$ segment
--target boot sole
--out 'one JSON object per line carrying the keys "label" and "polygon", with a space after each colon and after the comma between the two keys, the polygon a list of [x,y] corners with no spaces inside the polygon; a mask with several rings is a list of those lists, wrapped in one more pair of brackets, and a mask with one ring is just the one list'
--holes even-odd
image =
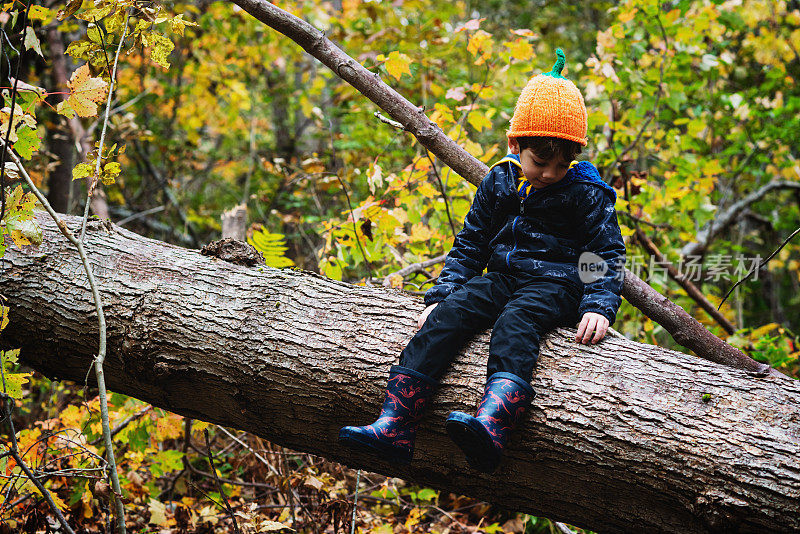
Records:
{"label": "boot sole", "polygon": [[377,439],[368,435],[349,429],[346,427],[340,430],[338,439],[340,443],[354,450],[375,455],[391,463],[401,464],[405,465],[411,462],[413,455],[413,451],[410,453],[400,450]]}
{"label": "boot sole", "polygon": [[462,412],[452,412],[448,417],[445,424],[445,428],[450,438],[463,452],[469,465],[478,471],[491,474],[495,471],[499,463],[500,458],[497,454],[491,438],[481,423],[474,417]]}

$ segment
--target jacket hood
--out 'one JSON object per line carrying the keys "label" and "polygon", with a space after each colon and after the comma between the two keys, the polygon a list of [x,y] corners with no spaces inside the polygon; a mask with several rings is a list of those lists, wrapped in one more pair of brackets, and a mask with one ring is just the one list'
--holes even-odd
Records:
{"label": "jacket hood", "polygon": [[[568,172],[563,180],[572,181],[579,181],[591,184],[599,187],[610,196],[612,200],[616,201],[617,196],[615,190],[601,178],[595,166],[591,163],[587,161],[573,161],[570,165]],[[503,163],[510,162],[521,171],[522,167],[520,157],[518,154],[509,153],[502,159],[492,165],[491,168]]]}

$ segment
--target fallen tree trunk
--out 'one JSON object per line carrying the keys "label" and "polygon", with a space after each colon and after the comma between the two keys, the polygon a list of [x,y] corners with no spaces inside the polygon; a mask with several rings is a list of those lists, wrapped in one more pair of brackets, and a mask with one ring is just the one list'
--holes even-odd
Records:
{"label": "fallen tree trunk", "polygon": [[[534,386],[539,393],[499,472],[492,478],[469,470],[442,429],[448,411],[474,409],[484,381],[488,334],[481,334],[467,346],[446,376],[420,431],[415,462],[402,468],[353,454],[337,445],[337,432],[341,425],[371,422],[379,407],[388,370],[413,332],[422,301],[384,288],[357,287],[302,272],[238,266],[93,222],[85,243],[102,292],[108,324],[108,355],[104,366],[109,388],[187,416],[246,430],[282,445],[443,490],[470,495],[496,504],[605,532],[790,532],[800,530],[800,384],[795,381],[753,377],[741,371],[668,350],[619,339],[607,339],[595,347],[574,344],[572,331],[559,330],[546,337]],[[9,247],[0,270],[0,287],[12,310],[3,344],[22,347],[25,361],[50,376],[83,382],[97,347],[97,325],[95,309],[78,256],[44,213],[37,218],[46,233],[41,247]],[[80,219],[65,216],[68,226],[77,227]]]}

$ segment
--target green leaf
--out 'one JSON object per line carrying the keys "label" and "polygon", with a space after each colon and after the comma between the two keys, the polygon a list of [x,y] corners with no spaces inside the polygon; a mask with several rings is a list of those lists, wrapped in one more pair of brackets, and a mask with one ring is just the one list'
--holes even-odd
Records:
{"label": "green leaf", "polygon": [[56,112],[68,118],[69,119],[74,118],[76,114],[68,102],[67,100],[59,102],[56,106]]}
{"label": "green leaf", "polygon": [[422,488],[417,494],[417,498],[422,501],[431,501],[435,500],[438,495],[438,492],[432,489],[428,488]]}
{"label": "green leaf", "polygon": [[334,258],[330,258],[325,262],[320,265],[320,266],[324,275],[333,280],[341,280],[344,273],[338,259]]}
{"label": "green leaf", "polygon": [[0,351],[0,362],[2,362],[5,378],[5,390],[8,395],[15,399],[22,399],[22,386],[27,383],[31,373],[17,373],[11,372],[15,370],[18,364],[19,349],[5,351]]}
{"label": "green leaf", "polygon": [[38,151],[41,145],[41,140],[34,129],[23,127],[17,131],[18,140],[13,146],[14,149],[19,155],[25,159],[31,159],[33,152]]}
{"label": "green leaf", "polygon": [[35,196],[31,193],[24,193],[21,186],[17,186],[6,198],[6,205],[7,209],[5,217],[5,224],[2,228],[2,233],[10,235],[12,239],[17,246],[22,246],[34,244],[39,245],[42,240],[42,233],[40,229],[33,218],[33,210],[36,204]]}
{"label": "green leaf", "polygon": [[154,463],[151,468],[152,471],[155,476],[161,476],[169,472],[179,470],[183,468],[182,460],[184,455],[183,451],[173,450],[165,450],[163,451],[159,451],[153,458]]}

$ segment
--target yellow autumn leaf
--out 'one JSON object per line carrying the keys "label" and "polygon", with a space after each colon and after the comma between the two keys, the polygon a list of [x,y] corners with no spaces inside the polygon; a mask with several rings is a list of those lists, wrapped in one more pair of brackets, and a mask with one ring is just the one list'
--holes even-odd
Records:
{"label": "yellow autumn leaf", "polygon": [[466,150],[472,155],[478,159],[483,153],[483,148],[480,144],[470,140],[471,139],[466,139],[463,143]]}
{"label": "yellow autumn leaf", "polygon": [[421,223],[417,223],[412,226],[410,236],[413,241],[418,242],[425,242],[429,241],[433,237],[433,233],[430,228],[426,225]]}
{"label": "yellow autumn leaf", "polygon": [[768,334],[772,331],[776,329],[780,328],[780,324],[774,323],[769,323],[753,330],[750,335],[751,339],[755,340],[764,336]]}
{"label": "yellow autumn leaf", "polygon": [[22,124],[28,125],[32,129],[36,129],[36,121],[32,116],[25,113],[18,107],[14,110],[13,120],[11,116],[11,108],[7,106],[0,109],[0,129],[4,134],[8,129],[9,122],[12,122],[9,139],[13,144],[18,141],[17,128]]}
{"label": "yellow autumn leaf", "polygon": [[183,20],[183,14],[179,14],[171,19],[169,22],[172,30],[182,36],[184,35],[184,30],[186,26],[197,26],[197,24],[191,21]]}
{"label": "yellow autumn leaf", "polygon": [[174,414],[170,414],[165,417],[159,418],[156,423],[156,431],[155,435],[158,440],[161,441],[168,439],[176,439],[181,437],[183,433],[183,417]]}
{"label": "yellow autumn leaf", "polygon": [[528,61],[533,55],[533,47],[526,39],[518,39],[514,41],[505,43],[506,47],[508,47],[514,59],[520,61]]}
{"label": "yellow autumn leaf", "polygon": [[469,124],[479,132],[486,128],[491,129],[492,124],[487,116],[479,112],[474,112],[469,115],[468,120]]}
{"label": "yellow autumn leaf", "polygon": [[79,163],[73,170],[72,175],[72,179],[75,180],[86,178],[93,174],[93,170],[92,166],[86,163]]}
{"label": "yellow autumn leaf", "polygon": [[[63,512],[69,509],[69,507],[66,502],[63,501],[57,494],[53,492],[49,492],[50,496],[57,507]],[[43,496],[42,492],[37,488],[36,489],[37,493]]]}
{"label": "yellow autumn leaf", "polygon": [[389,275],[389,279],[390,287],[398,289],[402,289],[403,283],[404,281],[402,276],[396,273]]}
{"label": "yellow autumn leaf", "polygon": [[146,47],[150,47],[150,59],[155,63],[167,69],[171,66],[168,60],[168,56],[174,48],[174,43],[168,38],[155,32],[142,33],[142,42]]}
{"label": "yellow autumn leaf", "polygon": [[469,38],[468,47],[468,51],[472,54],[477,56],[479,54],[488,56],[492,47],[492,42],[491,34],[482,30],[478,30]]}
{"label": "yellow autumn leaf", "polygon": [[84,64],[75,71],[67,84],[70,90],[70,94],[66,102],[67,107],[75,111],[79,116],[84,117],[96,116],[98,111],[96,103],[103,101],[107,94],[108,84],[102,78],[96,77],[91,77],[88,64]]}
{"label": "yellow autumn leaf", "polygon": [[424,182],[417,187],[417,192],[427,198],[434,198],[439,196],[440,194],[429,182]]}
{"label": "yellow autumn leaf", "polygon": [[43,21],[43,25],[47,23],[53,18],[53,14],[51,10],[45,7],[39,6],[31,6],[29,12],[28,16],[29,20],[38,20]]}
{"label": "yellow autumn leaf", "polygon": [[154,524],[163,527],[168,526],[168,520],[166,516],[166,505],[155,499],[151,498],[148,505],[150,513],[150,518],[148,522],[150,524]]}
{"label": "yellow autumn leaf", "polygon": [[399,80],[404,73],[411,75],[411,72],[409,67],[413,60],[407,55],[394,50],[387,57],[384,65],[388,73]]}

